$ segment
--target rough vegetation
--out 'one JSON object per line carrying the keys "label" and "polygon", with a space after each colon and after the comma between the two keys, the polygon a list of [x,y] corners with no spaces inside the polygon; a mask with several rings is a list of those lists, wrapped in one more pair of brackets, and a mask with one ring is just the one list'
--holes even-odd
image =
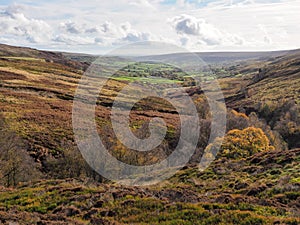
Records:
{"label": "rough vegetation", "polygon": [[135,223],[144,224],[274,224],[296,224],[300,222],[299,216],[300,192],[299,175],[300,149],[282,151],[267,151],[255,154],[247,158],[236,160],[221,157],[206,170],[201,173],[196,166],[182,170],[169,180],[157,186],[142,187],[126,187],[110,184],[99,184],[86,180],[71,179],[63,180],[45,180],[22,185],[15,189],[3,188],[0,192],[0,205],[1,209],[0,216],[2,223],[16,221],[25,224],[103,224]]}
{"label": "rough vegetation", "polygon": [[[172,105],[161,99],[154,98],[144,99],[136,103],[130,115],[130,126],[136,137],[145,138],[148,134],[148,121],[154,117],[162,117],[168,126],[166,138],[159,147],[147,153],[141,153],[125,148],[115,136],[110,121],[110,108],[119,91],[131,81],[148,82],[147,86],[159,81],[164,88],[172,88],[171,96],[176,98],[177,92],[174,83],[185,86],[187,94],[193,99],[199,112],[201,132],[196,150],[188,165],[168,180],[155,186],[141,187],[127,187],[114,184],[100,176],[88,166],[78,150],[74,141],[72,126],[72,102],[79,79],[94,57],[85,55],[55,53],[1,45],[0,58],[0,223],[9,224],[16,222],[24,224],[204,224],[300,224],[300,142],[299,94],[300,80],[299,67],[300,51],[270,53],[236,54],[220,54],[219,59],[216,54],[206,55],[211,61],[210,67],[193,76],[205,77],[208,69],[214,71],[220,82],[228,108],[226,137],[214,141],[222,143],[220,153],[214,147],[214,143],[208,143],[211,123],[211,115],[206,98],[199,87],[194,86],[193,77],[187,77],[181,70],[161,64],[138,64],[124,68],[117,73],[114,79],[110,79],[98,98],[95,118],[99,133],[110,153],[120,160],[135,165],[152,164],[168,156],[176,147],[180,134],[178,114]],[[124,58],[102,58],[104,71],[108,62],[119,66],[128,64]],[[210,166],[202,171],[197,168],[202,156],[216,158]],[[135,100],[126,95],[121,98],[124,104]],[[184,56],[175,54],[166,56],[176,59]]]}

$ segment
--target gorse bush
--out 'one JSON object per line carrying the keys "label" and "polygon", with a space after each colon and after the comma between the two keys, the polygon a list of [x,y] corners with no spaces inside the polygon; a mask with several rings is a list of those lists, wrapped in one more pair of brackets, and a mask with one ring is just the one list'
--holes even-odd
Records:
{"label": "gorse bush", "polygon": [[262,130],[263,129],[253,127],[249,127],[242,130],[235,129],[228,132],[226,136],[223,141],[221,152],[221,156],[226,156],[224,157],[236,159],[248,157],[259,152],[265,151],[274,150],[274,146],[271,146],[268,138]]}

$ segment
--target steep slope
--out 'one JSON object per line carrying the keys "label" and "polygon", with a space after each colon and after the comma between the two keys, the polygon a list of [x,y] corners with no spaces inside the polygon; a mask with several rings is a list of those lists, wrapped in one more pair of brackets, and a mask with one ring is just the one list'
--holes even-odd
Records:
{"label": "steep slope", "polygon": [[284,137],[290,148],[300,147],[300,64],[300,50],[296,50],[290,52],[290,53],[276,58],[264,64],[257,68],[257,72],[246,78],[241,78],[241,81],[244,81],[244,85],[237,91],[226,98],[227,105],[232,108],[244,111],[248,114],[255,111],[260,117],[265,119],[272,129],[276,130]]}
{"label": "steep slope", "polygon": [[241,224],[286,224],[295,225],[300,223],[300,184],[299,180],[300,166],[300,149],[285,151],[278,151],[259,153],[246,159],[238,160],[230,160],[222,158],[216,161],[205,171],[201,172],[196,168],[187,168],[177,173],[174,177],[158,186],[138,187],[126,187],[109,184],[100,184],[96,185],[85,180],[47,180],[25,184],[16,189],[0,189],[0,221],[4,224],[15,222],[23,224],[138,224],[226,224],[230,225]]}
{"label": "steep slope", "polygon": [[278,57],[267,63],[261,68],[257,68],[258,73],[253,76],[252,79],[247,86],[237,92],[235,96],[228,98],[227,101],[230,107],[237,108],[241,106],[249,107],[254,107],[260,102],[271,101],[276,102],[284,100],[295,100],[298,104],[300,100],[300,55],[300,51],[294,51],[289,54],[282,56]]}
{"label": "steep slope", "polygon": [[[74,148],[74,142],[72,126],[72,110],[74,93],[78,83],[83,73],[83,68],[86,63],[76,62],[65,58],[59,53],[51,53],[25,48],[4,46],[1,52],[4,55],[0,57],[0,111],[6,119],[12,130],[23,138],[28,146],[28,150],[33,157],[39,162],[43,162],[48,155],[56,156],[61,154],[66,146]],[[121,89],[126,85],[127,81],[122,81],[110,80],[99,98],[96,116],[99,127],[106,126],[110,112],[107,107],[110,107],[114,98]],[[154,116],[159,116],[164,118],[172,124],[176,124],[177,116],[170,107],[163,102],[151,102],[158,110],[154,110],[145,103],[141,103],[146,110],[133,111],[132,119],[137,121],[135,125],[140,121],[145,121]],[[124,96],[122,101],[126,102],[134,100],[129,97]]]}

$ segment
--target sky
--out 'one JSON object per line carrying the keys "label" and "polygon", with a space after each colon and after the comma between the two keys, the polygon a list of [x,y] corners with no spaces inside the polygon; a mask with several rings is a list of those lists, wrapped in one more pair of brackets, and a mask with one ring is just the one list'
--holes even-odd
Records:
{"label": "sky", "polygon": [[105,0],[101,1],[93,0],[54,0],[50,1],[44,0],[0,0],[0,43],[49,50],[87,53],[94,54],[105,54],[121,46],[132,43],[147,41],[153,41],[172,44],[191,51],[203,52],[210,51],[264,51],[293,49],[300,48],[300,0],[176,0]]}

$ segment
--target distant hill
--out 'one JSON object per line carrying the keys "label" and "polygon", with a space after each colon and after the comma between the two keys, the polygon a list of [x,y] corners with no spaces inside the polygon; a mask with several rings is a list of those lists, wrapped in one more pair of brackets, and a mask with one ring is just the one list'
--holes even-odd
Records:
{"label": "distant hill", "polygon": [[163,61],[167,59],[168,61],[183,62],[188,62],[192,63],[193,60],[195,55],[197,56],[205,62],[209,64],[228,63],[238,61],[252,60],[254,59],[265,60],[276,57],[281,56],[294,51],[273,51],[269,52],[195,52],[191,54],[192,53],[179,53],[159,55],[139,57],[140,59],[147,60],[151,59],[154,60]]}
{"label": "distant hill", "polygon": [[[150,61],[152,60],[165,62],[163,61],[184,62],[188,62],[192,64],[198,62],[192,62],[195,60],[195,56],[202,60],[206,63],[211,64],[220,64],[238,62],[236,61],[257,60],[264,61],[288,54],[292,54],[299,50],[284,50],[280,51],[272,51],[250,52],[201,52],[179,53],[165,54],[157,55],[139,56],[133,57],[135,56],[121,56],[124,58],[132,59],[138,61]],[[112,56],[107,57],[99,55],[100,56],[87,54],[77,53],[69,53],[63,52],[62,54],[67,58],[72,60],[91,63],[99,57],[108,58],[116,58]]]}
{"label": "distant hill", "polygon": [[[238,61],[253,60],[253,59],[262,60],[267,60],[271,58],[275,58],[283,55],[295,53],[300,50],[286,50],[282,51],[273,51],[251,52],[202,52],[180,53],[165,54],[159,55],[146,56],[132,57],[128,57],[141,61],[153,60],[162,61],[166,60],[179,62],[183,61],[186,62],[190,61],[191,63],[195,55],[197,56],[205,62],[210,64],[227,63]],[[58,61],[59,60],[64,61],[69,60],[76,61],[84,63],[92,63],[97,57],[112,58],[99,55],[100,56],[95,55],[79,53],[56,52],[50,51],[43,51],[31,48],[23,47],[18,47],[0,44],[0,56],[11,56],[26,57],[41,58]]]}

